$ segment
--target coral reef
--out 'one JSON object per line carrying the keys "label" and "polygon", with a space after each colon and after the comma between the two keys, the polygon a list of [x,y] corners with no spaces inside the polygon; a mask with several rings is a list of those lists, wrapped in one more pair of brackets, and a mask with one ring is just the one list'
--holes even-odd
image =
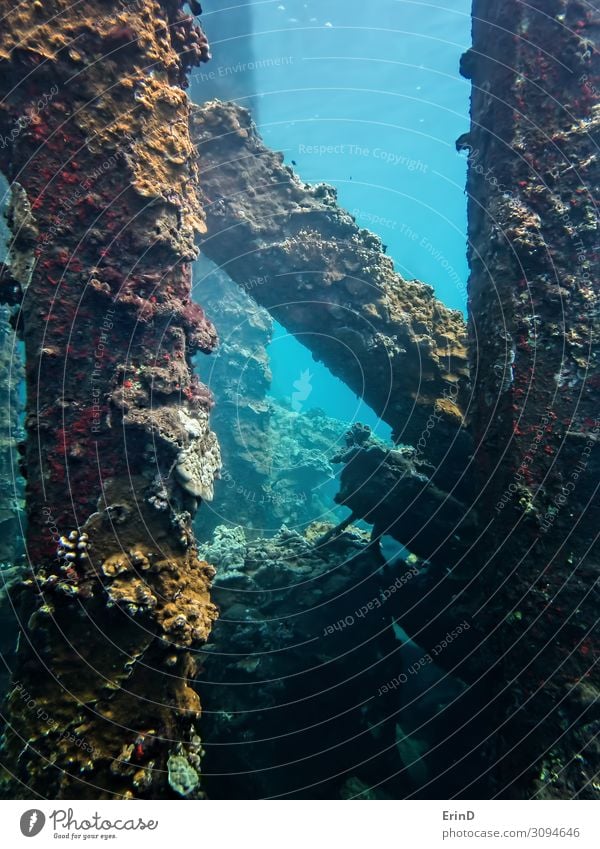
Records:
{"label": "coral reef", "polygon": [[247,291],[236,285],[220,270],[201,257],[194,267],[195,286],[202,294],[203,303],[219,327],[220,342],[206,379],[217,403],[210,420],[220,442],[223,464],[220,479],[215,482],[215,499],[198,514],[195,525],[201,537],[209,537],[218,525],[227,522],[242,525],[249,537],[267,536],[276,532],[283,523],[298,528],[330,513],[334,470],[328,462],[342,441],[348,425],[329,418],[315,410],[298,413],[269,395],[271,377],[267,347],[271,340],[271,319],[266,311],[251,298],[252,280]]}
{"label": "coral reef", "polygon": [[282,404],[274,403],[271,420],[271,447],[273,459],[270,478],[265,487],[265,492],[278,526],[284,523],[297,529],[301,529],[316,521],[332,521],[343,512],[336,509],[332,503],[332,498],[337,486],[336,477],[339,467],[333,457],[342,441],[347,428],[347,423],[326,416],[319,408],[311,408],[301,412],[290,410]]}
{"label": "coral reef", "polygon": [[[14,321],[26,349],[27,391],[26,452],[29,574],[15,592],[23,631],[6,712],[8,722],[2,745],[3,795],[59,798],[168,797],[180,794],[167,781],[171,772],[184,776],[188,797],[202,794],[190,771],[198,772],[201,747],[196,729],[201,703],[191,683],[197,669],[192,652],[207,638],[216,610],[208,595],[213,568],[198,556],[190,523],[200,501],[212,495],[212,480],[219,467],[218,446],[208,424],[211,395],[192,371],[192,356],[213,349],[217,334],[199,306],[191,301],[191,262],[196,256],[195,238],[206,227],[197,194],[197,164],[188,129],[189,102],[182,89],[190,66],[209,57],[205,36],[177,0],[142,0],[134,5],[112,0],[77,4],[53,0],[16,6],[3,3],[4,36],[0,48],[0,130],[7,143],[0,152],[0,165],[11,184],[9,264]],[[169,769],[170,758],[186,759],[191,770]],[[37,120],[25,120],[34,108]]]}
{"label": "coral reef", "polygon": [[475,0],[473,12],[473,48],[463,57],[462,72],[472,80],[472,130],[457,143],[469,151],[470,340],[474,389],[473,428],[482,540],[457,571],[463,583],[454,601],[455,610],[478,610],[479,649],[470,660],[470,678],[487,678],[490,717],[486,756],[491,794],[514,798],[596,798],[600,797],[597,701],[600,691],[597,667],[599,598],[597,532],[599,519],[598,390],[600,386],[597,216],[600,65],[598,8],[575,0],[560,0],[545,4]]}
{"label": "coral reef", "polygon": [[432,288],[418,281],[405,281],[395,270],[378,237],[357,226],[352,216],[337,207],[335,189],[326,185],[309,186],[300,181],[279,155],[265,147],[247,110],[232,103],[214,101],[192,111],[192,133],[204,171],[202,189],[208,230],[202,239],[202,250],[244,289],[252,286],[251,295],[292,333],[300,332],[311,351],[392,426],[395,440],[416,444],[433,414],[437,419],[436,437],[428,448],[435,463],[455,464],[460,476],[468,443],[463,426],[467,409],[465,390],[468,378],[466,326],[460,312],[450,310],[434,297]]}
{"label": "coral reef", "polygon": [[[475,401],[472,419],[478,485],[475,505],[466,501],[465,515],[476,506],[481,534],[464,550],[450,551],[452,578],[420,576],[430,602],[421,614],[434,622],[449,605],[458,620],[478,610],[476,651],[463,650],[460,674],[485,693],[485,708],[478,720],[476,699],[467,709],[474,742],[481,739],[488,768],[482,772],[485,794],[540,798],[598,797],[597,718],[593,707],[597,699],[597,557],[593,547],[598,519],[598,423],[594,394],[598,391],[597,300],[592,279],[597,265],[597,217],[592,206],[598,179],[598,11],[575,0],[559,0],[550,8],[477,0],[474,9],[474,48],[463,57],[462,72],[473,80],[472,129],[457,145],[469,151],[470,241],[469,332],[471,373]],[[462,500],[457,489],[468,452],[468,440],[439,466],[465,419],[462,385],[467,375],[465,333],[460,321],[441,307],[422,284],[402,281],[382,254],[380,244],[337,208],[333,189],[303,185],[277,154],[265,150],[246,112],[230,104],[212,103],[193,113],[193,132],[202,160],[212,166],[204,187],[208,227],[203,249],[241,285],[260,279],[252,295],[292,332],[315,333],[312,351],[392,425],[396,440],[414,444],[418,459],[435,465],[423,486],[439,507],[447,493]],[[408,451],[400,449],[391,479],[419,483]],[[346,475],[364,471],[370,451],[350,455]],[[401,528],[392,503],[383,521],[404,542],[408,528]],[[456,769],[457,790],[471,796],[475,785]],[[432,421],[436,432],[422,449],[420,444]],[[386,488],[375,484],[369,498],[371,505]],[[460,514],[460,503],[449,501],[455,511],[448,530]],[[431,555],[429,540],[421,538],[422,552]],[[235,257],[230,250],[232,233],[236,238]],[[357,507],[358,514],[369,515],[364,503]]]}
{"label": "coral reef", "polygon": [[[600,387],[597,217],[600,66],[598,10],[580,0],[526,4],[513,0],[473,0],[473,47],[462,59],[462,73],[473,81],[471,130],[456,143],[469,157],[469,322],[437,301],[430,286],[398,275],[380,240],[338,207],[333,187],[305,185],[262,141],[246,109],[216,100],[192,110],[184,91],[190,70],[210,57],[207,39],[179,0],[115,0],[13,4],[0,0],[4,34],[0,48],[0,167],[10,182],[9,247],[0,267],[0,371],[5,393],[0,452],[2,486],[13,479],[17,405],[11,360],[15,332],[26,348],[27,440],[22,446],[27,502],[27,572],[15,565],[17,490],[0,489],[0,630],[12,640],[17,610],[20,630],[0,752],[0,796],[67,798],[202,798],[204,755],[214,797],[242,796],[263,796],[599,798],[598,635],[598,391]],[[300,413],[268,398],[271,316],[278,320],[393,427],[394,449],[360,426],[348,427],[313,410]],[[196,242],[221,270],[197,269],[196,284],[203,306],[191,300]],[[215,350],[217,332],[204,307],[219,320],[222,348],[210,367],[192,357]],[[198,547],[193,526],[201,502],[216,504],[197,524],[212,540]],[[338,510],[327,503],[340,464]],[[198,683],[208,710],[200,737]],[[390,537],[398,543],[394,557],[384,554]]]}
{"label": "coral reef", "polygon": [[[272,539],[247,539],[240,528],[217,527],[212,543],[202,548],[202,555],[217,566],[212,595],[222,611],[203,653],[201,683],[204,694],[203,743],[206,749],[206,786],[211,798],[253,797],[338,798],[373,787],[373,798],[400,798],[419,791],[410,754],[416,746],[412,733],[419,727],[419,742],[424,738],[434,751],[422,759],[421,770],[427,769],[430,782],[424,795],[449,792],[445,782],[460,743],[452,735],[464,719],[464,705],[458,697],[463,688],[451,677],[434,674],[433,666],[414,677],[408,687],[390,688],[383,684],[401,673],[423,653],[416,645],[397,640],[395,618],[414,603],[415,596],[422,588],[421,569],[402,560],[386,563],[369,541],[369,532],[352,526],[325,544],[319,542],[331,525],[316,523],[302,534],[284,527]],[[398,746],[396,722],[407,732],[401,750]],[[419,589],[412,593],[412,582],[419,582]]]}

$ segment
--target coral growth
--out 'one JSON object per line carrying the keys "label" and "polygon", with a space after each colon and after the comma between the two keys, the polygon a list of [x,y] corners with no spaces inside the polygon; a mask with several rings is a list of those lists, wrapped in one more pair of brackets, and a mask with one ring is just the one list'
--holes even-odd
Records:
{"label": "coral growth", "polygon": [[462,70],[473,82],[471,130],[458,144],[470,150],[467,194],[469,198],[470,329],[474,382],[473,427],[482,538],[457,572],[460,586],[469,589],[456,595],[455,610],[479,610],[480,647],[470,660],[473,680],[489,674],[490,728],[503,730],[488,737],[485,757],[494,766],[489,793],[515,798],[598,798],[599,752],[593,741],[598,729],[590,711],[589,693],[600,689],[597,672],[598,550],[598,388],[600,384],[597,221],[599,108],[597,102],[600,86],[599,15],[593,5],[562,0],[549,4],[498,3],[493,0],[475,0],[473,12],[473,47],[463,59]]}
{"label": "coral growth", "polygon": [[[196,666],[188,651],[205,641],[216,613],[208,593],[212,570],[197,554],[190,521],[201,499],[210,497],[219,462],[218,446],[208,424],[211,395],[192,370],[191,356],[215,347],[215,328],[191,297],[191,262],[197,254],[195,239],[206,228],[197,193],[197,164],[188,129],[189,102],[181,87],[191,64],[208,59],[207,41],[179,0],[120,2],[80,3],[52,0],[3,9],[4,35],[0,51],[0,132],[11,141],[0,152],[0,166],[11,182],[9,267],[15,322],[25,344],[27,363],[27,467],[28,551],[32,571],[20,590],[20,613],[26,634],[20,645],[1,758],[8,770],[3,793],[66,797],[150,797],[175,795],[167,780],[169,756],[199,757],[194,724],[200,712],[199,698],[190,685]],[[27,705],[32,698],[50,719],[42,726]],[[34,102],[40,105],[36,122],[17,122]]]}
{"label": "coral growth", "polygon": [[467,549],[473,529],[476,523],[473,511],[469,511],[466,504],[439,488],[432,480],[433,467],[420,457],[416,449],[409,447],[391,449],[380,440],[373,437],[366,426],[356,425],[346,434],[346,446],[332,461],[345,464],[340,476],[340,490],[336,497],[336,502],[350,508],[355,519],[362,519],[373,525],[374,539],[386,534],[395,538],[419,557],[447,564],[455,563],[459,555]]}
{"label": "coral growth", "polygon": [[[390,776],[387,792],[397,799],[415,790],[413,777],[405,769],[396,742],[396,717],[410,733],[416,725],[436,750],[426,761],[433,775],[445,775],[454,755],[452,729],[464,721],[464,705],[445,706],[462,690],[449,675],[440,686],[432,671],[423,672],[411,687],[378,696],[380,685],[402,672],[408,660],[425,653],[413,645],[410,656],[397,640],[394,620],[417,608],[410,625],[424,615],[418,599],[432,587],[423,570],[400,559],[386,564],[364,530],[352,526],[326,544],[319,542],[332,525],[317,522],[302,534],[284,527],[271,539],[247,539],[241,529],[217,528],[213,541],[201,551],[218,568],[213,593],[222,613],[205,648],[201,678],[211,682],[204,702],[208,711],[203,720],[203,744],[206,749],[207,791],[212,798],[288,796],[295,798],[337,798],[348,793],[348,779],[364,788],[379,784],[382,776]],[[449,649],[440,659],[450,670],[456,661]],[[436,643],[447,632],[438,621]],[[443,793],[443,777],[436,790]]]}

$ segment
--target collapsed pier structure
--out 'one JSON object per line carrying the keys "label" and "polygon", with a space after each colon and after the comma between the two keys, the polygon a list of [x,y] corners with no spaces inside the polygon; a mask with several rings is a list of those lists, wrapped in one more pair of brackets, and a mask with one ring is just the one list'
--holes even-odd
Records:
{"label": "collapsed pier structure", "polygon": [[[392,425],[395,440],[418,445],[433,414],[437,426],[424,454],[450,493],[468,481],[479,532],[455,559],[449,587],[455,610],[472,618],[479,634],[479,646],[460,666],[460,675],[489,692],[483,738],[493,792],[510,797],[597,797],[599,760],[595,734],[598,695],[597,551],[598,499],[598,288],[598,129],[600,122],[598,63],[599,12],[580,2],[496,3],[482,1],[474,3],[473,46],[463,58],[461,71],[473,81],[471,131],[456,143],[469,154],[469,374],[461,317],[443,307],[424,284],[399,278],[378,242],[337,207],[331,187],[303,185],[279,156],[265,149],[246,111],[233,104],[210,103],[193,112],[192,134],[206,168],[202,189],[209,231],[202,238],[203,251],[280,321]],[[371,460],[369,484],[385,463]],[[364,498],[364,491],[353,481],[352,498]],[[394,523],[387,511],[382,521],[393,534]],[[435,619],[437,611],[422,607],[422,616]],[[445,503],[456,510],[450,494]]]}
{"label": "collapsed pier structure", "polygon": [[[2,753],[6,795],[134,797],[199,796],[200,738],[192,650],[204,644],[216,613],[208,592],[213,569],[198,554],[190,523],[200,500],[210,499],[220,453],[208,423],[211,395],[191,371],[191,355],[214,349],[216,330],[191,299],[190,268],[198,238],[203,252],[291,332],[392,426],[395,440],[417,450],[365,465],[373,488],[381,466],[400,488],[407,468],[444,511],[435,552],[425,530],[418,548],[433,559],[441,546],[450,567],[405,585],[406,613],[398,622],[427,649],[453,617],[470,625],[470,639],[439,661],[486,699],[464,718],[488,768],[472,785],[455,765],[456,794],[471,797],[474,786],[506,798],[598,798],[598,500],[598,240],[599,12],[578,0],[474,1],[473,46],[463,58],[461,71],[472,80],[471,131],[457,142],[469,155],[469,317],[446,308],[425,284],[398,276],[377,237],[358,227],[327,186],[306,186],[262,141],[244,108],[214,101],[192,110],[181,88],[190,66],[208,58],[207,41],[177,1],[83,2],[74,14],[62,0],[11,11],[0,63],[3,83],[0,119],[3,136],[17,135],[0,158],[12,187],[10,273],[5,298],[20,299],[15,321],[26,345],[28,399],[26,448],[29,576],[20,590],[21,637]],[[353,476],[361,450],[382,451],[365,439],[349,451],[347,504],[379,526],[370,505],[363,510]],[[386,498],[380,533],[391,527],[409,548],[410,502],[401,523],[390,519],[393,500]],[[45,99],[39,122],[21,120]],[[27,708],[31,697],[45,718]]]}
{"label": "collapsed pier structure", "polygon": [[468,377],[467,332],[461,312],[451,310],[434,297],[432,288],[419,281],[406,281],[395,270],[378,237],[358,226],[352,216],[338,206],[334,188],[324,184],[313,186],[303,183],[277,153],[266,148],[247,110],[235,104],[212,101],[192,111],[192,134],[204,172],[201,188],[208,228],[201,240],[201,250],[305,345],[393,428],[394,440],[416,444],[433,412],[439,413],[438,433],[430,451],[443,458],[444,452],[462,430],[468,403],[465,390]]}

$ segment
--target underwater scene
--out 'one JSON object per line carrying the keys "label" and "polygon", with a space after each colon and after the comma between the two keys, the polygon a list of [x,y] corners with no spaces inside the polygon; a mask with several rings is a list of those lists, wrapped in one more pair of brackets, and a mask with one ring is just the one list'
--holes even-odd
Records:
{"label": "underwater scene", "polygon": [[[25,800],[600,800],[600,501],[600,336],[598,203],[600,124],[600,6],[592,0],[202,0],[0,0],[0,719],[0,799]],[[29,837],[40,827],[36,808],[20,830]]]}

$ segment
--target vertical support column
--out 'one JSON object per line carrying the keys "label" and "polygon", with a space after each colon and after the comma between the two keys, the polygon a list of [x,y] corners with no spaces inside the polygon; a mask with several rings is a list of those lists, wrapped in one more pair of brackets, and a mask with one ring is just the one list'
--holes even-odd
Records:
{"label": "vertical support column", "polygon": [[471,132],[458,143],[469,151],[470,344],[475,403],[473,423],[480,483],[480,523],[486,530],[477,556],[461,567],[463,577],[471,581],[459,601],[474,611],[483,641],[474,660],[474,672],[488,675],[493,716],[488,763],[496,794],[517,797],[559,798],[600,796],[597,701],[600,694],[598,626],[600,564],[596,542],[600,518],[598,498],[600,413],[599,324],[597,199],[599,187],[600,9],[578,0],[505,0],[475,0],[473,10],[473,46],[463,58],[462,72],[473,81]]}
{"label": "vertical support column", "polygon": [[212,567],[199,559],[190,524],[200,500],[210,498],[219,460],[218,444],[208,425],[209,392],[192,373],[191,356],[214,348],[215,330],[191,299],[191,261],[196,256],[194,237],[205,228],[197,197],[197,168],[188,129],[189,102],[183,90],[189,67],[208,58],[207,40],[178,0],[85,0],[75,5],[63,0],[22,4],[0,3],[4,32],[0,56],[0,165],[12,185],[10,270],[20,294],[19,330],[25,342],[28,399],[26,452],[29,576],[21,590],[22,629],[1,754],[4,795],[60,798],[200,796],[199,771],[201,744],[196,725],[201,705],[190,683],[196,671],[192,651],[204,642],[217,611],[208,597]]}

